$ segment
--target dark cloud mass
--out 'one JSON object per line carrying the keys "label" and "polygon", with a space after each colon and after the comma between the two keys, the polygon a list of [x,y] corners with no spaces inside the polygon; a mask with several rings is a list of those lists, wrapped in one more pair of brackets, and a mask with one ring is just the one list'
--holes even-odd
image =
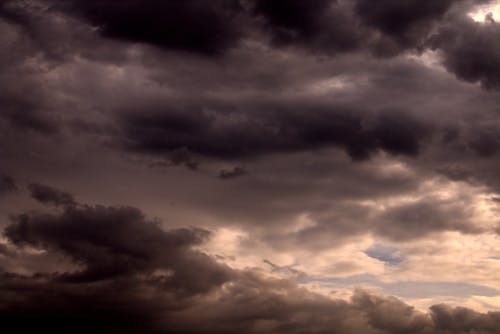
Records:
{"label": "dark cloud mass", "polygon": [[239,4],[237,0],[219,0],[207,2],[192,0],[185,0],[157,1],[153,0],[141,1],[137,0],[117,1],[60,1],[56,3],[81,16],[95,25],[104,36],[140,43],[148,43],[167,49],[178,49],[208,55],[216,55],[235,45],[239,38],[239,28],[236,17]]}
{"label": "dark cloud mass", "polygon": [[385,0],[375,2],[367,0],[357,0],[355,7],[356,12],[364,23],[377,29],[395,41],[401,48],[415,47],[421,45],[435,21],[441,18],[456,0],[450,0],[426,1],[411,0],[407,1]]}
{"label": "dark cloud mass", "polygon": [[272,35],[273,42],[279,45],[303,45],[315,51],[331,53],[343,52],[355,50],[361,46],[362,36],[355,26],[352,17],[342,8],[338,5],[336,1],[324,0],[308,2],[292,0],[286,1],[258,0],[255,4],[255,13],[262,16],[266,19],[268,29]]}
{"label": "dark cloud mass", "polygon": [[275,152],[290,152],[330,146],[339,146],[345,149],[353,159],[363,159],[380,149],[394,154],[413,155],[418,154],[422,143],[432,132],[432,126],[402,112],[381,112],[370,119],[365,121],[361,112],[333,106],[303,105],[295,104],[294,107],[286,105],[250,106],[250,108],[260,108],[262,112],[244,111],[221,111],[220,114],[205,113],[199,108],[191,108],[179,111],[164,109],[160,106],[155,106],[160,112],[129,113],[123,120],[123,126],[130,149],[141,152],[163,154],[175,150],[184,149],[203,156],[222,158],[235,158],[250,157]]}
{"label": "dark cloud mass", "polygon": [[[6,228],[4,235],[16,245],[33,247],[58,251],[70,256],[76,263],[84,267],[81,271],[66,274],[64,279],[86,282],[141,273],[151,273],[154,269],[174,270],[170,276],[167,272],[164,281],[176,289],[189,294],[208,291],[213,284],[220,284],[226,280],[229,272],[211,263],[210,259],[201,253],[190,251],[189,248],[199,243],[208,236],[206,231],[182,229],[164,233],[154,222],[147,222],[139,210],[128,207],[97,207],[84,206],[81,208],[67,207],[61,215],[44,214],[28,215],[21,215],[14,218],[14,223]],[[200,279],[195,279],[192,266],[195,266]],[[205,272],[198,271],[205,268]]]}
{"label": "dark cloud mass", "polygon": [[11,176],[1,173],[0,174],[0,195],[6,193],[12,192],[18,189],[17,188],[15,181]]}
{"label": "dark cloud mass", "polygon": [[76,204],[75,200],[71,194],[54,188],[43,184],[32,183],[28,187],[32,197],[38,201],[45,204],[51,204],[57,206],[71,206]]}
{"label": "dark cloud mass", "polygon": [[0,323],[5,332],[140,334],[180,333],[305,334],[500,334],[500,297],[498,288],[500,216],[500,25],[500,1],[489,0],[0,0]]}
{"label": "dark cloud mass", "polygon": [[466,20],[462,19],[442,27],[433,39],[433,46],[442,50],[444,57],[444,64],[448,70],[456,74],[458,78],[472,82],[480,82],[485,88],[498,90],[500,86],[500,24],[496,22],[489,22],[480,25],[473,23],[470,19]]}
{"label": "dark cloud mass", "polygon": [[304,332],[327,333],[468,333],[476,331],[483,333],[495,333],[500,323],[500,313],[481,314],[465,308],[452,308],[446,305],[434,305],[429,314],[422,313],[392,297],[386,298],[357,290],[350,301],[334,300],[311,293],[289,281],[267,278],[255,271],[236,271],[216,262],[207,255],[193,248],[209,236],[208,231],[191,229],[162,230],[157,223],[148,221],[138,209],[127,207],[82,206],[78,208],[68,207],[58,214],[24,214],[13,218],[13,222],[4,230],[5,237],[18,247],[32,247],[50,252],[59,252],[69,257],[83,269],[73,272],[59,272],[26,276],[5,272],[0,275],[0,289],[2,293],[1,318],[3,326],[23,331],[36,329],[62,333],[69,330],[78,333],[214,333],[300,333]]}

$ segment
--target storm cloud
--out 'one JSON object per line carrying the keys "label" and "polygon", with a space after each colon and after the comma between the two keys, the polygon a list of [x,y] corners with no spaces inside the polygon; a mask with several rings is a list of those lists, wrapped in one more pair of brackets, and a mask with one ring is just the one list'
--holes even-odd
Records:
{"label": "storm cloud", "polygon": [[5,328],[20,332],[37,331],[60,333],[217,333],[494,334],[500,329],[498,297],[500,202],[499,28],[500,2],[491,0],[394,1],[342,0],[192,0],[151,1],[9,0],[0,2],[0,319]]}
{"label": "storm cloud", "polygon": [[[254,270],[234,271],[194,248],[210,236],[209,231],[192,229],[161,230],[157,222],[148,221],[138,209],[130,207],[112,207],[80,205],[79,208],[67,207],[60,213],[23,214],[12,218],[13,223],[5,228],[4,234],[14,247],[30,247],[67,256],[82,269],[75,272],[34,273],[30,276],[3,272],[0,279],[3,297],[1,318],[5,326],[22,330],[32,329],[31,323],[36,321],[36,328],[61,333],[70,329],[78,332],[175,333],[179,332],[208,333],[214,332],[275,333],[312,331],[317,333],[330,332],[377,333],[464,333],[476,330],[493,334],[499,326],[500,317],[498,313],[483,314],[464,308],[455,308],[445,305],[432,306],[429,313],[423,313],[393,297],[382,297],[360,290],[355,292],[350,301],[334,300],[310,292],[289,281],[266,277]],[[16,298],[15,294],[23,294],[23,299]],[[81,322],[83,326],[72,327]],[[37,302],[43,298],[43,305]],[[463,320],[455,321],[456,316]]]}
{"label": "storm cloud", "polygon": [[46,185],[35,183],[33,183],[28,186],[32,197],[38,201],[45,204],[51,204],[57,206],[71,206],[76,204],[75,200],[71,194],[54,188]]}
{"label": "storm cloud", "polygon": [[500,28],[499,23],[493,21],[482,24],[478,24],[469,19],[457,19],[456,21],[443,26],[433,38],[432,43],[433,47],[442,50],[444,57],[444,64],[447,69],[454,73],[460,79],[472,82],[480,82],[485,88],[498,90],[500,86],[498,79],[500,76],[499,52],[500,48],[499,40],[500,34]]}
{"label": "storm cloud", "polygon": [[[153,222],[144,221],[142,213],[135,208],[121,207],[84,206],[79,208],[69,206],[59,215],[44,214],[34,215],[20,215],[14,218],[14,223],[5,228],[5,236],[16,245],[47,249],[61,252],[71,257],[74,262],[83,266],[81,271],[66,274],[66,279],[84,282],[131,275],[138,273],[150,273],[156,269],[173,270],[172,275],[165,274],[165,282],[169,281],[175,289],[188,293],[207,292],[213,284],[220,284],[226,280],[229,272],[212,264],[210,260],[201,253],[190,251],[190,247],[197,245],[207,236],[208,231],[183,229],[164,232]],[[196,277],[200,278],[201,272],[191,273],[193,265],[198,271],[202,268],[207,269],[205,279],[193,279]]]}
{"label": "storm cloud", "polygon": [[228,0],[214,1],[209,4],[197,1],[171,1],[160,3],[153,1],[128,1],[124,2],[110,1],[103,3],[99,1],[61,1],[56,3],[73,13],[80,15],[99,28],[99,32],[105,36],[140,43],[150,43],[163,48],[183,50],[208,55],[214,55],[224,51],[235,44],[239,37],[238,31],[239,27],[236,23],[239,5],[238,1]]}
{"label": "storm cloud", "polygon": [[8,193],[17,190],[17,187],[15,181],[11,176],[1,173],[0,174],[0,194]]}
{"label": "storm cloud", "polygon": [[297,105],[293,108],[287,105],[254,106],[244,106],[248,108],[259,108],[260,112],[244,111],[225,111],[209,113],[195,107],[185,110],[168,110],[161,106],[154,106],[162,112],[147,112],[128,114],[124,119],[124,128],[129,147],[134,150],[159,154],[184,148],[193,153],[204,156],[230,159],[257,156],[265,153],[298,151],[329,146],[339,146],[344,148],[353,159],[363,159],[380,149],[394,154],[415,155],[419,153],[421,142],[427,138],[432,131],[432,126],[407,114],[395,112],[382,112],[365,123],[361,112],[357,111],[344,110],[340,107],[330,106],[306,105],[301,107]]}

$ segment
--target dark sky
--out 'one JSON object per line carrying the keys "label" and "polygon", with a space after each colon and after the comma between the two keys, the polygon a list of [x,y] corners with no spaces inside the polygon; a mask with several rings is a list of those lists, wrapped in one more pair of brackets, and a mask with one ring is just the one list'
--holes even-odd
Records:
{"label": "dark sky", "polygon": [[0,0],[0,322],[9,332],[86,333],[212,333],[465,334],[500,333],[500,22],[500,1],[487,0]]}

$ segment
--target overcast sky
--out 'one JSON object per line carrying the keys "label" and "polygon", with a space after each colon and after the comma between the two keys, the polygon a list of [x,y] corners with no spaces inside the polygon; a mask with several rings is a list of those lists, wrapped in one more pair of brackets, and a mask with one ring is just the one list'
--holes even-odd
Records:
{"label": "overcast sky", "polygon": [[500,334],[500,1],[489,0],[0,0],[0,326],[21,332],[40,331],[51,333],[187,333]]}

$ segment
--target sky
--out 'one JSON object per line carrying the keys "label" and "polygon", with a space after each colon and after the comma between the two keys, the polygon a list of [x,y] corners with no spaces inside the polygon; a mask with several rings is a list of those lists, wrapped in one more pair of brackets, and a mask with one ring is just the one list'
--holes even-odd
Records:
{"label": "sky", "polygon": [[0,0],[0,326],[18,332],[134,334],[184,333],[317,334],[500,334],[500,1],[485,0]]}

